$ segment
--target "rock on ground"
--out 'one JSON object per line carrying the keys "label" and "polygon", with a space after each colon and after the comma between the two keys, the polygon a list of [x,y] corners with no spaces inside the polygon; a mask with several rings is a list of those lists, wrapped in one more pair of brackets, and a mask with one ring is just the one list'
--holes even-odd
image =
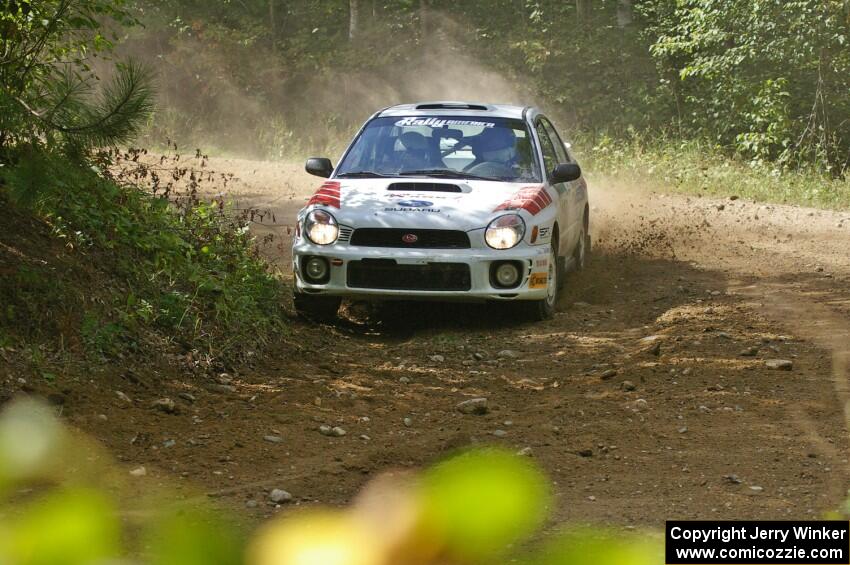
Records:
{"label": "rock on ground", "polygon": [[178,412],[178,408],[173,400],[169,398],[163,398],[157,400],[153,402],[151,406],[155,409],[168,414],[175,414]]}
{"label": "rock on ground", "polygon": [[269,495],[269,499],[273,502],[277,504],[290,501],[292,500],[292,495],[288,492],[284,490],[280,489],[273,489]]}
{"label": "rock on ground", "polygon": [[474,398],[459,403],[456,407],[458,411],[464,414],[481,415],[488,413],[488,402],[486,398]]}
{"label": "rock on ground", "polygon": [[765,364],[769,369],[778,370],[784,370],[788,371],[792,370],[793,366],[793,362],[789,360],[779,359],[775,359],[771,360],[766,360]]}

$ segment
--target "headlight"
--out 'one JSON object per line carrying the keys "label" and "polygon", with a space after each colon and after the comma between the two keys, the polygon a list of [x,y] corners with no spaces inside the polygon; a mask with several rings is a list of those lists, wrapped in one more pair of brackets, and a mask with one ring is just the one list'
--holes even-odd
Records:
{"label": "headlight", "polygon": [[339,232],[338,223],[331,214],[322,210],[313,210],[307,216],[304,222],[304,230],[308,238],[314,243],[321,245],[326,245],[336,242]]}
{"label": "headlight", "polygon": [[495,219],[488,226],[485,233],[485,240],[488,245],[495,249],[509,249],[517,245],[523,239],[525,232],[525,223],[519,215],[513,214],[508,214]]}

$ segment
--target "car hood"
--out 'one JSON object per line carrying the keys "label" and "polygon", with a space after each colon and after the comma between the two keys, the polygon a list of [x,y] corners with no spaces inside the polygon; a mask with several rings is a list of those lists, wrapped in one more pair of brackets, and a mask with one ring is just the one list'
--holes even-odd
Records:
{"label": "car hood", "polygon": [[530,184],[489,181],[442,179],[342,179],[328,183],[338,182],[339,198],[339,210],[331,210],[342,225],[354,227],[400,227],[418,229],[452,229],[471,230],[485,227],[497,215],[497,209]]}

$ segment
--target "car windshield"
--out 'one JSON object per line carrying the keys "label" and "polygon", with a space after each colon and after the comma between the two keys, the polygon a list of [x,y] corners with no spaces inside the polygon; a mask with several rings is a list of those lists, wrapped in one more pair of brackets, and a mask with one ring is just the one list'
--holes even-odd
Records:
{"label": "car windshield", "polygon": [[335,177],[344,178],[395,176],[454,178],[519,182],[540,182],[540,176],[532,148],[531,138],[524,122],[520,120],[494,117],[438,116],[418,116],[414,117],[378,117],[368,123],[335,171]]}

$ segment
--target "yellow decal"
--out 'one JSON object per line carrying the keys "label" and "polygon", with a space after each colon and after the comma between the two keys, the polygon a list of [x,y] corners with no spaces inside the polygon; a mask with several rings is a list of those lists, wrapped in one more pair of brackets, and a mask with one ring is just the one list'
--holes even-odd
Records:
{"label": "yellow decal", "polygon": [[548,273],[532,273],[529,280],[529,289],[537,289],[546,288],[548,283]]}

